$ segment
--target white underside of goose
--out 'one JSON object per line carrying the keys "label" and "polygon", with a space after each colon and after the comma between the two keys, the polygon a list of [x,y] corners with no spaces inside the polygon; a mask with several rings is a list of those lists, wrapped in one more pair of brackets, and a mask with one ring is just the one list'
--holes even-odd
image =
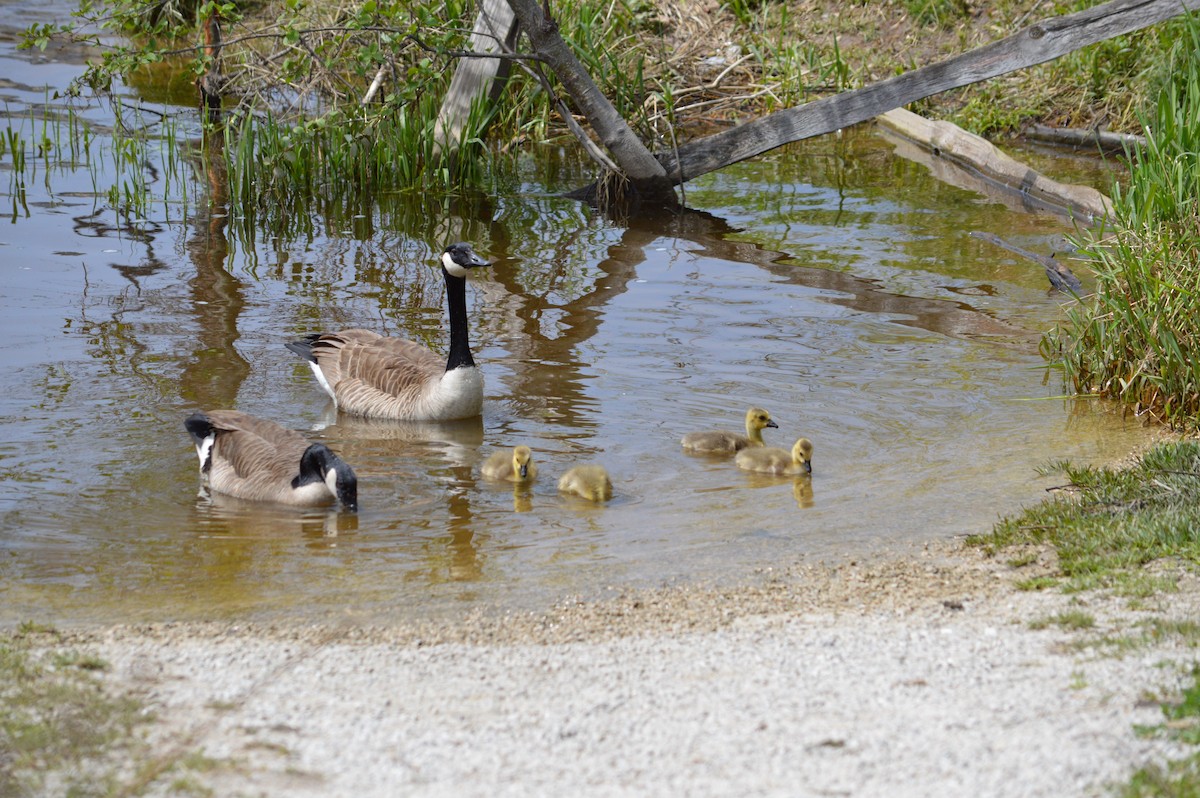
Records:
{"label": "white underside of goose", "polygon": [[438,382],[431,385],[421,398],[417,411],[418,417],[433,420],[451,420],[474,417],[482,412],[483,373],[476,367],[461,367],[446,372]]}

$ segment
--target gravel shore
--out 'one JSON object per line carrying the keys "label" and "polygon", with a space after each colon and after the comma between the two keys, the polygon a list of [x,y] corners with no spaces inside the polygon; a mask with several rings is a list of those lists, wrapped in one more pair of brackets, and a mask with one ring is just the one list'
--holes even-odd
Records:
{"label": "gravel shore", "polygon": [[[1158,699],[1173,696],[1195,655],[1188,640],[1144,634],[1147,620],[1195,619],[1200,596],[1194,577],[1181,576],[1181,591],[1136,604],[1106,595],[1016,592],[1011,583],[1039,565],[1016,569],[954,545],[936,545],[902,558],[765,571],[743,586],[718,589],[692,587],[633,592],[597,602],[567,601],[540,614],[473,615],[459,622],[374,628],[171,624],[78,630],[69,641],[107,659],[112,688],[135,690],[156,710],[152,741],[163,768],[195,750],[220,762],[199,777],[217,795],[317,796],[474,795],[637,795],[1056,796],[1099,795],[1146,763],[1182,756],[1183,750],[1163,736],[1140,737],[1134,725],[1163,723]],[[1081,629],[1046,621],[1069,611],[1095,618],[1094,627]]]}

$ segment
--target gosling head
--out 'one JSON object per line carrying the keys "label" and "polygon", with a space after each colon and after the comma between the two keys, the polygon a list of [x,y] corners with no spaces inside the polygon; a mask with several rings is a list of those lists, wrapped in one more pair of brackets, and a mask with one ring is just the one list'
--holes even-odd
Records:
{"label": "gosling head", "polygon": [[769,413],[762,408],[752,407],[747,411],[746,418],[746,425],[748,429],[760,431],[765,428],[778,428],[778,426],[772,419]]}
{"label": "gosling head", "polygon": [[802,467],[806,473],[811,473],[812,469],[811,460],[812,460],[813,444],[808,438],[800,438],[794,445],[792,449],[792,457],[795,464]]}
{"label": "gosling head", "polygon": [[486,267],[492,265],[476,254],[470,244],[463,242],[459,242],[450,245],[442,254],[441,259],[443,267],[448,274],[456,277],[463,278],[471,268]]}
{"label": "gosling head", "polygon": [[514,447],[512,461],[513,469],[520,479],[524,480],[529,478],[532,457],[532,453],[530,447],[523,445]]}

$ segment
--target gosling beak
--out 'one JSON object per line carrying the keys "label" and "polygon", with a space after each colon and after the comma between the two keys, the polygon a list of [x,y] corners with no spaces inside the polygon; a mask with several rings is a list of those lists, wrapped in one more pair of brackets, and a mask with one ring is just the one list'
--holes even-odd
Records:
{"label": "gosling beak", "polygon": [[765,424],[766,428],[778,428],[778,426],[774,420],[767,420],[769,421]]}
{"label": "gosling beak", "polygon": [[523,479],[527,478],[528,470],[528,464],[521,464],[518,470],[519,476]]}

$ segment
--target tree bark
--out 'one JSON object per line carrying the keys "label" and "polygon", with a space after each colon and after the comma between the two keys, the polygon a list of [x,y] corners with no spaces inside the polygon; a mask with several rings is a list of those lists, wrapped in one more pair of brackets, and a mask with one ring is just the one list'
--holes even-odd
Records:
{"label": "tree bark", "polygon": [[[1048,19],[1028,27],[1018,33],[963,54],[866,87],[778,112],[733,129],[679,146],[678,157],[672,151],[656,155],[672,183],[680,183],[758,155],[788,143],[835,131],[867,120],[892,109],[937,94],[1051,60],[1088,45],[1140,29],[1200,7],[1200,0],[1116,0],[1077,13]],[[532,4],[534,0],[509,0],[514,4],[521,2]]]}
{"label": "tree bark", "polygon": [[534,50],[552,70],[620,168],[642,197],[674,199],[673,184],[662,164],[642,143],[599,89],[559,33],[557,24],[549,15],[548,0],[542,8],[533,0],[507,0]]}

